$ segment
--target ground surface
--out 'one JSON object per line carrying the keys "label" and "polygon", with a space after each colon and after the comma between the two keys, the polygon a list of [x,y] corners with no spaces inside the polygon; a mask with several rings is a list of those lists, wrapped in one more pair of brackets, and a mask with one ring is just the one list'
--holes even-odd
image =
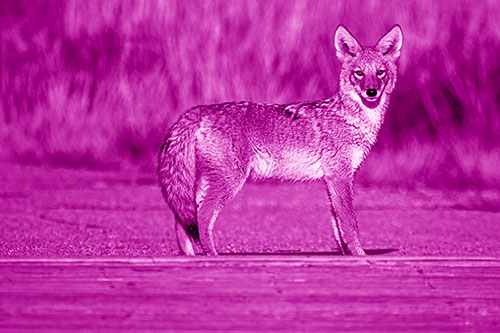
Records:
{"label": "ground surface", "polygon": [[0,176],[0,331],[128,330],[140,331],[157,330],[302,331],[306,330],[389,331],[496,331],[500,323],[500,192],[493,189],[436,190],[421,188],[409,190],[378,187],[356,187],[355,200],[362,242],[369,255],[368,260],[335,256],[326,195],[322,183],[274,184],[248,184],[221,214],[215,229],[216,246],[223,256],[216,258],[178,256],[172,217],[162,198],[153,175],[122,172],[100,172],[2,165]]}
{"label": "ground surface", "polygon": [[[0,172],[0,256],[38,256],[42,257],[85,256],[162,256],[178,254],[174,231],[173,218],[162,197],[153,174],[98,172],[3,165]],[[378,187],[364,188],[357,186],[355,190],[355,202],[362,244],[372,254],[385,254],[393,256],[410,255],[500,256],[500,191],[492,189],[474,190],[433,190],[424,188],[411,190]],[[265,184],[246,184],[236,198],[222,211],[214,230],[217,250],[224,254],[261,253],[331,253],[336,251],[329,219],[329,210],[325,189],[321,183]]]}

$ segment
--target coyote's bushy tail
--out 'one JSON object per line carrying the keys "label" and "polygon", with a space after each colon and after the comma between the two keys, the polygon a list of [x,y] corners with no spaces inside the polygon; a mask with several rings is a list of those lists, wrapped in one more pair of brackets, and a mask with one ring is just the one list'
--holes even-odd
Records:
{"label": "coyote's bushy tail", "polygon": [[187,232],[194,240],[199,241],[199,235],[196,216],[195,187],[196,168],[195,147],[195,137],[194,133],[197,129],[199,125],[198,114],[195,109],[183,115],[171,128],[167,134],[160,152],[158,160],[158,177],[163,195],[167,203],[173,211],[177,222],[181,224]]}

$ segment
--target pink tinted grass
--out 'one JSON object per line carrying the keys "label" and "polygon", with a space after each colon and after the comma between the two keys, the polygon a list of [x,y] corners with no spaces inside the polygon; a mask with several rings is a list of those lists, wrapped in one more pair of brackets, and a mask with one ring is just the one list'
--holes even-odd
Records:
{"label": "pink tinted grass", "polygon": [[334,95],[338,84],[339,66],[333,46],[333,34],[338,23],[345,24],[363,44],[371,45],[396,22],[403,26],[404,42],[399,69],[399,80],[377,145],[363,166],[357,179],[367,183],[402,183],[494,185],[500,181],[498,134],[500,122],[500,19],[500,3],[493,1],[344,1],[135,1],[2,1],[0,5],[0,96],[0,157],[5,160],[83,167],[120,167],[139,165],[154,171],[155,158],[165,131],[181,112],[194,105],[243,100],[278,103],[325,98]]}

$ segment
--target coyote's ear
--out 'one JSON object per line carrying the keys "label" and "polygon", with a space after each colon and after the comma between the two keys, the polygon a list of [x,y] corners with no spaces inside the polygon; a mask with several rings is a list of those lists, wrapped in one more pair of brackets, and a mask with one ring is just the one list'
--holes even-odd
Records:
{"label": "coyote's ear", "polygon": [[334,41],[335,41],[335,45],[337,52],[336,51],[337,56],[341,61],[347,59],[354,57],[358,54],[361,49],[359,42],[355,38],[343,25],[339,25],[336,30]]}
{"label": "coyote's ear", "polygon": [[392,57],[396,59],[400,56],[400,52],[402,45],[403,40],[402,31],[399,25],[395,25],[376,43],[375,49],[383,55]]}

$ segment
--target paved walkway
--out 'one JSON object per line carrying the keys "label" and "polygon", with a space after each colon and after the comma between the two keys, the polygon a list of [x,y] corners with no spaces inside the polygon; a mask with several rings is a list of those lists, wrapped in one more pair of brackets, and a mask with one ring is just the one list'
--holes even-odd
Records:
{"label": "paved walkway", "polygon": [[100,258],[92,259],[0,259],[0,329],[6,331],[112,331],[129,330],[141,332],[158,330],[171,331],[278,331],[415,332],[500,331],[500,258],[373,257],[368,260],[354,258],[321,256],[221,256],[217,258],[187,258],[183,257],[119,259]]}

